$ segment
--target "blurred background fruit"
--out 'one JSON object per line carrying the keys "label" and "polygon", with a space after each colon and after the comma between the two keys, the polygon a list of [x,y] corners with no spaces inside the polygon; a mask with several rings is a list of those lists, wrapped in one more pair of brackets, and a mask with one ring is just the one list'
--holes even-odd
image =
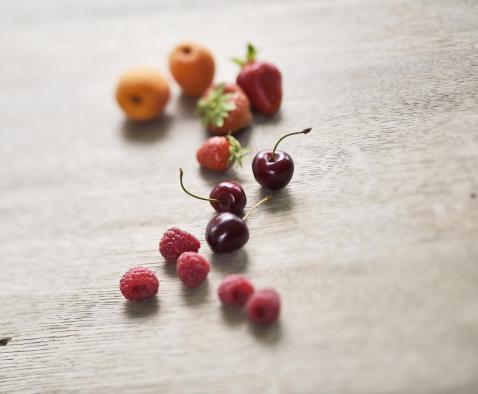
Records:
{"label": "blurred background fruit", "polygon": [[219,135],[233,134],[250,125],[252,118],[252,114],[250,110],[250,104],[249,100],[243,91],[238,85],[232,84],[219,84],[207,90],[203,97],[198,103],[198,112],[201,116],[203,123],[212,134]]}
{"label": "blurred background fruit", "polygon": [[191,42],[185,42],[178,45],[173,51],[170,56],[169,63],[170,71],[174,78],[181,88],[183,93],[188,96],[197,97],[201,96],[204,92],[211,84],[213,80],[215,71],[215,65],[213,57],[208,49],[198,44]]}
{"label": "blurred background fruit", "polygon": [[116,96],[117,101],[121,108],[129,119],[136,121],[144,121],[151,120],[159,116],[168,102],[170,97],[170,90],[167,82],[163,75],[158,71],[147,67],[138,67],[129,70],[122,75],[117,85]]}

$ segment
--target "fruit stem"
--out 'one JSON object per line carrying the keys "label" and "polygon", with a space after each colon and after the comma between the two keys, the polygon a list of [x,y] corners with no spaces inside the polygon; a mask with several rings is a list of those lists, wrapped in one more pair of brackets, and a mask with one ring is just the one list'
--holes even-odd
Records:
{"label": "fruit stem", "polygon": [[271,195],[267,195],[267,196],[263,198],[263,199],[258,202],[251,208],[249,210],[246,214],[243,219],[243,221],[246,221],[249,215],[259,206],[272,198],[272,196]]}
{"label": "fruit stem", "polygon": [[257,51],[253,44],[249,42],[247,45],[246,57],[245,59],[237,58],[233,58],[232,61],[237,64],[241,67],[241,69],[245,67],[248,64],[254,63],[257,55]]}
{"label": "fruit stem", "polygon": [[179,169],[180,173],[180,183],[181,187],[185,193],[197,199],[211,202],[214,201],[219,201],[218,199],[212,198],[207,198],[198,196],[188,191],[185,187],[183,183],[183,172],[182,168]]}
{"label": "fruit stem", "polygon": [[257,51],[253,44],[250,41],[247,45],[247,49],[246,58],[248,63],[253,63],[255,60],[257,55]]}
{"label": "fruit stem", "polygon": [[275,153],[278,146],[282,140],[290,136],[295,135],[301,134],[305,134],[309,133],[312,129],[309,127],[299,132],[295,132],[287,134],[283,136],[278,140],[273,149],[270,160],[273,161],[275,160]]}

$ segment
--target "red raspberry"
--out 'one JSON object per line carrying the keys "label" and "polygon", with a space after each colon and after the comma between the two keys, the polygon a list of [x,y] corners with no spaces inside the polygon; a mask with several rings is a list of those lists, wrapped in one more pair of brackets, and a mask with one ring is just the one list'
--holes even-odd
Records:
{"label": "red raspberry", "polygon": [[159,250],[162,255],[168,262],[172,263],[176,263],[180,255],[184,252],[191,251],[196,252],[200,249],[201,245],[198,239],[191,234],[187,232],[181,230],[177,228],[169,228],[163,235],[160,241],[159,246]]}
{"label": "red raspberry", "polygon": [[260,325],[266,325],[271,323],[278,319],[280,311],[280,299],[278,293],[272,289],[264,289],[256,292],[249,299],[247,306],[248,317],[251,322]]}
{"label": "red raspberry", "polygon": [[159,286],[159,281],[155,273],[150,269],[143,267],[134,267],[126,272],[122,277],[120,281],[120,290],[124,297],[129,300],[136,301],[152,297],[157,294]]}
{"label": "red raspberry", "polygon": [[180,279],[187,287],[191,288],[195,288],[199,286],[206,278],[209,272],[209,263],[205,258],[198,254],[194,252],[183,252],[179,258],[177,264],[177,272]]}
{"label": "red raspberry", "polygon": [[223,279],[218,289],[218,295],[222,303],[226,305],[230,305],[238,307],[241,307],[245,305],[247,301],[254,291],[254,287],[252,285],[250,281],[247,277],[240,275],[232,274],[234,275],[229,275]]}

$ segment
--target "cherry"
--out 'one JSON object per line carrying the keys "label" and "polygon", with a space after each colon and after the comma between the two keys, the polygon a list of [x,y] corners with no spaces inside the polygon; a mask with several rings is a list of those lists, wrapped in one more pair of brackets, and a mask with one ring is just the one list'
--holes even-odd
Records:
{"label": "cherry", "polygon": [[214,215],[207,225],[205,239],[214,253],[224,253],[231,252],[240,248],[246,244],[249,238],[249,231],[246,222],[248,217],[257,207],[271,198],[271,196],[266,196],[252,207],[246,215],[242,218],[231,212],[225,212]]}
{"label": "cherry", "polygon": [[249,231],[245,222],[238,216],[229,212],[223,212],[215,215],[209,222],[206,229],[206,240],[213,252],[218,253],[224,253],[236,250],[246,244],[249,238]]}
{"label": "cherry", "polygon": [[263,150],[256,154],[252,163],[252,168],[255,179],[261,185],[270,189],[280,189],[286,186],[290,181],[294,172],[294,163],[291,157],[288,153],[281,151],[277,151],[277,147],[282,140],[292,135],[302,134],[306,134],[310,132],[312,128],[308,128],[298,132],[290,133],[285,135],[279,139],[272,150]]}
{"label": "cherry", "polygon": [[237,182],[232,180],[230,181],[224,181],[219,183],[212,189],[208,198],[198,196],[190,192],[184,187],[183,180],[183,170],[180,168],[180,184],[185,193],[195,198],[202,200],[209,201],[213,208],[218,212],[230,212],[238,214],[242,212],[246,205],[247,200],[246,195],[241,185]]}

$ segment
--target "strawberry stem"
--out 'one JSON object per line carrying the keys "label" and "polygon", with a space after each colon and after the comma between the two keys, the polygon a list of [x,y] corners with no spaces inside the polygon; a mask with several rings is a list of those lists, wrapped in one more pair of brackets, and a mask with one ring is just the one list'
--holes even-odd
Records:
{"label": "strawberry stem", "polygon": [[275,153],[278,146],[282,140],[288,137],[293,135],[304,134],[308,134],[312,129],[309,127],[299,132],[295,132],[287,134],[281,137],[276,143],[273,149],[270,160],[273,161],[275,160]]}
{"label": "strawberry stem", "polygon": [[197,199],[211,202],[218,201],[219,201],[218,199],[201,197],[194,194],[190,192],[184,187],[183,180],[183,172],[182,168],[179,169],[180,173],[180,183],[181,187],[185,193]]}
{"label": "strawberry stem", "polygon": [[251,63],[255,61],[256,60],[257,52],[256,48],[254,47],[252,43],[249,42],[247,45],[247,52],[246,57],[248,62]]}
{"label": "strawberry stem", "polygon": [[245,59],[238,58],[234,58],[232,59],[234,63],[238,64],[241,68],[243,68],[248,64],[255,62],[257,55],[257,50],[250,41],[247,45],[246,55]]}
{"label": "strawberry stem", "polygon": [[272,198],[272,196],[271,195],[267,195],[267,196],[263,198],[263,199],[258,202],[251,208],[249,210],[246,214],[243,219],[243,221],[246,221],[249,215],[258,207],[262,204],[266,202]]}

